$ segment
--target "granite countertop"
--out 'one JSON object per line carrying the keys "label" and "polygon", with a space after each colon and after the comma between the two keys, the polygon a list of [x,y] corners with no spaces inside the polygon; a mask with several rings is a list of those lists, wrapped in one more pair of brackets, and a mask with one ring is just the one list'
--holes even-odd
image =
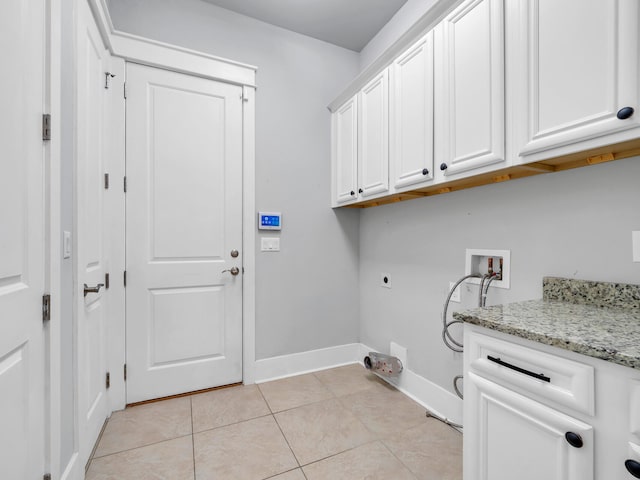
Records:
{"label": "granite countertop", "polygon": [[614,284],[602,282],[592,282],[546,277],[543,282],[543,299],[526,301],[475,309],[453,313],[455,319],[534,341],[568,350],[640,370],[640,285]]}

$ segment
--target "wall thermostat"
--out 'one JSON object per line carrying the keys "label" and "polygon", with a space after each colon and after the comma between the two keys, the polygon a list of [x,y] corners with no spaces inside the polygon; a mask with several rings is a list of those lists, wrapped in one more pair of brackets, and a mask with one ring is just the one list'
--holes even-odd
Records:
{"label": "wall thermostat", "polygon": [[258,228],[261,230],[281,230],[282,222],[282,216],[280,212],[258,212]]}

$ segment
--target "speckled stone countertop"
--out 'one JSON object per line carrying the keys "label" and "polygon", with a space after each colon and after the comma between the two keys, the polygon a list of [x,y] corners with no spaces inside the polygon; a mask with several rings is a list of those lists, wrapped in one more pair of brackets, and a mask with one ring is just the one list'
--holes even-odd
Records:
{"label": "speckled stone countertop", "polygon": [[475,309],[454,313],[455,319],[534,341],[576,352],[640,370],[640,285],[614,284],[603,282],[592,282],[548,277],[543,280],[543,299],[526,301]]}

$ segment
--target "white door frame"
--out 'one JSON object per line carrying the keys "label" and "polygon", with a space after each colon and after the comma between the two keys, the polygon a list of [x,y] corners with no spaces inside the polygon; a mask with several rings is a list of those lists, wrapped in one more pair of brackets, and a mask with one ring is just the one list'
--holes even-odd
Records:
{"label": "white door frame", "polygon": [[[90,5],[106,46],[113,56],[123,60],[239,85],[243,87],[244,98],[243,113],[243,247],[244,267],[243,290],[243,383],[248,384],[255,383],[255,243],[256,239],[255,208],[255,87],[256,67],[128,34],[114,29],[104,0],[86,0]],[[111,371],[120,371],[125,359],[125,320],[123,315],[108,317],[109,331],[107,335],[108,349],[108,366]],[[126,407],[124,381],[120,375],[112,375],[112,386],[109,392],[111,409],[116,410]],[[121,236],[120,248],[111,253],[122,259],[125,255],[124,216],[120,221],[113,219],[114,233]],[[122,152],[121,162],[124,166],[124,136],[118,139],[113,134],[111,142],[122,142],[121,146],[115,147],[113,152]],[[123,305],[114,310],[125,311]]]}

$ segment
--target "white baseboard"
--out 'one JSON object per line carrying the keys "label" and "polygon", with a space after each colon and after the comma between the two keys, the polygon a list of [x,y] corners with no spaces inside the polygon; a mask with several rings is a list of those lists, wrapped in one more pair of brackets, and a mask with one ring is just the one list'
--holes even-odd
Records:
{"label": "white baseboard", "polygon": [[[256,383],[262,383],[268,381],[312,372],[349,364],[358,363],[362,364],[363,359],[372,349],[360,343],[355,343],[339,346],[264,359],[255,362],[255,373]],[[462,424],[462,400],[454,394],[425,378],[408,369],[404,369],[401,375],[395,378],[383,378],[409,397],[437,416],[447,419],[455,423]]]}
{"label": "white baseboard", "polygon": [[263,359],[255,361],[255,382],[259,383],[326,369],[348,364],[355,363],[358,359],[358,355],[360,351],[360,344],[355,343],[344,345]]}

